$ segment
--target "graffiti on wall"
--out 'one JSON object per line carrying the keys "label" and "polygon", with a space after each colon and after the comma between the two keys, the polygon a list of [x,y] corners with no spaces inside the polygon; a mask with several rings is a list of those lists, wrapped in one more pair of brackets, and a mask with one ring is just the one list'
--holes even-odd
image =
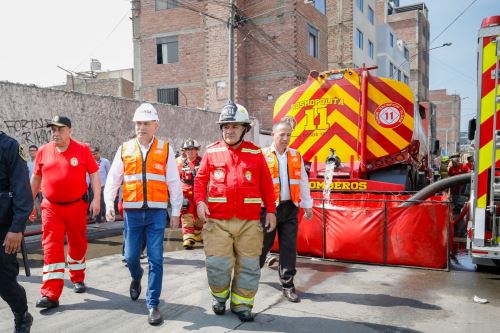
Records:
{"label": "graffiti on wall", "polygon": [[51,129],[46,127],[50,119],[37,118],[39,119],[30,119],[8,120],[4,120],[4,124],[6,128],[6,132],[10,135],[16,138],[23,143],[27,145],[41,145],[51,141]]}

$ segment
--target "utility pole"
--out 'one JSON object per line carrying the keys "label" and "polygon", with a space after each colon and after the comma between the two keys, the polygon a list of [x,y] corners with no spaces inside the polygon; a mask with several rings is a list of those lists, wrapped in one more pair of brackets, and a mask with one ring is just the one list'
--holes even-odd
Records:
{"label": "utility pole", "polygon": [[229,101],[234,102],[234,49],[234,45],[235,11],[234,0],[229,0],[230,8],[230,15],[228,21],[229,38],[228,67],[228,74],[229,96]]}

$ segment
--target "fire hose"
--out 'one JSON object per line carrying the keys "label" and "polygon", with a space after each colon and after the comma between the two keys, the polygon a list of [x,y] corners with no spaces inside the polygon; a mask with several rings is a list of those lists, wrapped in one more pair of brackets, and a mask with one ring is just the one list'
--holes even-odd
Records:
{"label": "fire hose", "polygon": [[459,185],[466,184],[471,182],[471,172],[463,174],[446,178],[433,183],[427,186],[409,198],[405,202],[397,207],[406,207],[417,204],[423,201],[432,196],[436,193],[454,186]]}

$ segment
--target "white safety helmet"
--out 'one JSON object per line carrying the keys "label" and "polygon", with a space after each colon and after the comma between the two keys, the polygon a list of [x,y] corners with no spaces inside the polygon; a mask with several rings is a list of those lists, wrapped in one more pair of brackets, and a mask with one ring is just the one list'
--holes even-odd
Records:
{"label": "white safety helmet", "polygon": [[148,103],[142,103],[136,110],[134,114],[133,120],[134,122],[141,121],[159,121],[158,114],[156,110],[152,104]]}
{"label": "white safety helmet", "polygon": [[251,121],[249,117],[248,111],[242,105],[236,104],[232,102],[228,102],[223,108],[220,114],[219,119],[217,123],[221,125],[229,123],[240,123],[244,124],[248,127],[252,126],[251,125]]}

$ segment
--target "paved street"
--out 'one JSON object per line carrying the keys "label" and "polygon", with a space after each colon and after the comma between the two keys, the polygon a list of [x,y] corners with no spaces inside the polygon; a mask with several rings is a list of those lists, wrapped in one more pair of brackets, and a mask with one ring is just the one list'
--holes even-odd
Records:
{"label": "paved street", "polygon": [[[496,318],[500,310],[500,274],[471,272],[468,266],[455,265],[451,272],[330,262],[306,259],[299,259],[296,286],[302,297],[302,303],[294,304],[286,301],[281,297],[276,268],[264,268],[254,311],[258,314],[254,323],[241,323],[230,311],[223,316],[216,316],[212,313],[204,266],[204,254],[200,247],[192,251],[180,250],[179,231],[167,231],[164,278],[160,308],[166,320],[160,328],[149,326],[146,321],[145,294],[146,282],[143,278],[143,292],[138,302],[132,302],[128,296],[129,272],[121,261],[121,236],[90,240],[89,253],[87,283],[90,289],[84,294],[74,294],[68,280],[60,301],[62,305],[56,309],[40,311],[34,307],[41,281],[41,264],[39,251],[32,249],[32,277],[25,277],[22,268],[19,280],[27,291],[30,309],[35,318],[32,332],[154,332],[189,332],[193,331],[208,332],[381,332],[492,332],[497,330]],[[12,326],[10,311],[4,302],[0,302],[0,332],[10,331]],[[107,234],[119,233],[120,224],[94,226],[90,228],[108,229]],[[479,304],[472,302],[475,295],[489,300],[489,304]]]}

